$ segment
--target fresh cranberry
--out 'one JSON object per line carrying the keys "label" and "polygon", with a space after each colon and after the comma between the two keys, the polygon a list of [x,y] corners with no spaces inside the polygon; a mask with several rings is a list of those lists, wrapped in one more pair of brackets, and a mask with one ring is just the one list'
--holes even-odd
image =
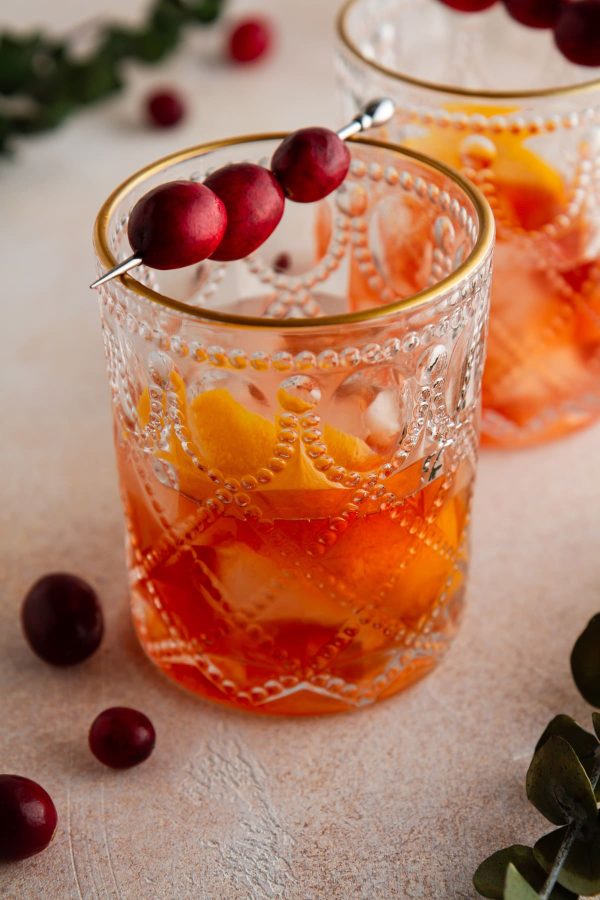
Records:
{"label": "fresh cranberry", "polygon": [[600,66],[600,0],[577,0],[577,2],[564,2],[554,33],[556,45],[564,56],[573,63],[584,66]]}
{"label": "fresh cranberry", "polygon": [[225,234],[227,223],[227,213],[223,203],[209,188],[194,182],[176,181],[161,185],[147,193],[136,203],[129,218],[128,237],[133,250],[141,255],[144,263],[156,269],[173,269],[197,263],[209,257],[216,249]]}
{"label": "fresh cranberry", "polygon": [[556,24],[561,8],[562,0],[503,0],[505,6],[510,16],[520,23],[529,27],[538,28],[552,28]]}
{"label": "fresh cranberry", "polygon": [[99,761],[112,768],[121,769],[133,767],[145,761],[151,754],[154,748],[156,739],[155,729],[148,717],[141,712],[127,707],[112,707],[99,714],[92,724],[89,734],[89,747]]}
{"label": "fresh cranberry", "polygon": [[252,252],[266,240],[276,227],[283,215],[285,200],[284,193],[273,173],[264,167],[249,163],[238,163],[225,166],[212,174],[205,180],[204,185],[216,194],[224,204],[227,215],[227,229],[221,242],[211,256],[214,260],[225,261],[243,258]]}
{"label": "fresh cranberry", "polygon": [[498,0],[439,0],[445,5],[457,11],[469,13],[482,11],[487,9],[494,5]]}
{"label": "fresh cranberry", "polygon": [[1,774],[0,779],[0,861],[7,862],[25,859],[42,851],[49,845],[55,832],[58,818],[55,806],[49,794],[37,783],[27,778],[17,775]]}
{"label": "fresh cranberry", "polygon": [[284,272],[289,270],[291,266],[292,262],[290,254],[286,252],[280,252],[275,258],[273,262],[273,267],[276,272]]}
{"label": "fresh cranberry", "polygon": [[146,104],[147,114],[150,120],[156,127],[163,128],[168,128],[174,126],[182,120],[185,114],[185,106],[182,99],[175,92],[168,90],[154,92],[147,97]]}
{"label": "fresh cranberry", "polygon": [[253,62],[261,57],[269,50],[272,43],[272,33],[268,22],[262,18],[247,18],[236,23],[230,31],[228,44],[230,57],[235,61],[241,63]]}
{"label": "fresh cranberry", "polygon": [[103,615],[95,592],[87,583],[77,576],[64,573],[54,573],[42,577],[28,591],[22,607],[22,625],[25,637],[36,654],[48,663],[59,666],[66,666],[78,663],[86,659],[98,648],[103,636]]}
{"label": "fresh cranberry", "polygon": [[286,194],[292,200],[298,202],[311,202],[320,200],[337,188],[345,178],[350,164],[350,153],[348,148],[335,132],[325,128],[314,127],[299,130],[289,135],[279,146],[272,157],[271,166]]}

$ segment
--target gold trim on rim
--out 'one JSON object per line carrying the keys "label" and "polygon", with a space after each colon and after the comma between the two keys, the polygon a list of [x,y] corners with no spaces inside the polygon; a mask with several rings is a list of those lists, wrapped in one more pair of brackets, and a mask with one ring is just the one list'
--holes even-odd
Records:
{"label": "gold trim on rim", "polygon": [[[150,301],[200,320],[216,322],[222,325],[283,330],[302,328],[315,328],[370,321],[404,310],[424,305],[440,295],[459,286],[482,262],[492,246],[494,237],[494,223],[491,209],[481,193],[459,174],[448,167],[419,153],[379,141],[354,138],[352,142],[389,150],[398,156],[415,160],[430,169],[441,173],[458,185],[474,204],[480,230],[476,242],[468,257],[453,273],[429,288],[398,302],[363,311],[315,318],[302,318],[285,320],[235,315],[195,306],[157,292],[126,274],[118,279],[125,288]],[[286,138],[287,132],[240,136],[207,143],[168,155],[134,173],[115,189],[101,207],[94,226],[94,243],[99,261],[106,271],[118,264],[108,245],[108,227],[116,207],[127,192],[172,165],[197,158],[208,152],[234,145]]]}
{"label": "gold trim on rim", "polygon": [[434,92],[466,97],[493,100],[522,100],[582,93],[600,89],[600,77],[572,85],[567,85],[523,91],[496,91],[465,88],[453,85],[426,81],[388,67],[367,58],[349,35],[346,20],[353,7],[365,0],[345,0],[337,16],[337,30],[340,41],[351,53],[367,66],[390,78],[397,80],[409,85]]}

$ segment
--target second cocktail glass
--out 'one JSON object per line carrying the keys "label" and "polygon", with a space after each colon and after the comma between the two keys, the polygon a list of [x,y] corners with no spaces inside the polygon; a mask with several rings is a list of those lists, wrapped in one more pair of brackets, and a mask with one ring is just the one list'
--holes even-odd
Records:
{"label": "second cocktail glass", "polygon": [[339,78],[348,111],[365,97],[384,93],[395,99],[399,110],[387,133],[388,139],[419,150],[458,168],[485,192],[496,216],[497,238],[488,357],[483,386],[483,439],[486,444],[504,447],[526,446],[560,436],[594,421],[600,415],[600,79],[590,81],[595,71],[568,64],[553,46],[551,33],[528,29],[511,20],[501,4],[482,14],[457,14],[435,0],[350,0],[339,15]]}
{"label": "second cocktail glass", "polygon": [[[477,192],[442,166],[378,142],[351,141],[351,171],[340,188],[321,204],[287,204],[284,218],[268,242],[248,259],[228,264],[210,262],[169,274],[138,270],[139,281],[127,276],[101,287],[100,306],[113,398],[116,448],[127,527],[133,618],[141,642],[151,659],[172,679],[202,696],[246,710],[278,714],[309,714],[357,708],[395,693],[426,673],[439,659],[455,629],[464,596],[470,502],[477,454],[480,391],[487,323],[493,232],[492,214]],[[96,224],[96,246],[102,271],[130,254],[125,234],[129,210],[145,191],[172,179],[202,180],[216,166],[246,160],[267,163],[282,134],[214,143],[174,155],[129,178],[106,202]]]}

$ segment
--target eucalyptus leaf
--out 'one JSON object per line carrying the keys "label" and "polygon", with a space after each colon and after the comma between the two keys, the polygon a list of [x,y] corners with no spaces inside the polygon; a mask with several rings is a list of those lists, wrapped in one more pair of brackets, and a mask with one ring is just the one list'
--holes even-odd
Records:
{"label": "eucalyptus leaf", "polygon": [[[546,881],[546,873],[536,859],[532,848],[522,845],[512,845],[493,854],[480,865],[475,873],[473,880],[474,887],[481,896],[495,900],[501,900],[504,896],[504,888],[506,880],[506,875],[509,864],[513,864],[518,871],[535,890],[540,890]],[[558,884],[551,893],[550,900],[576,900],[576,896]]]}
{"label": "eucalyptus leaf", "polygon": [[[595,736],[583,728],[570,716],[562,714],[553,718],[544,731],[537,744],[536,751],[540,749],[552,735],[558,735],[568,742],[575,752],[590,779],[595,765],[595,753],[600,744]],[[600,800],[600,783],[596,788],[596,798]]]}
{"label": "eucalyptus leaf", "polygon": [[[600,828],[584,829],[580,839],[575,841],[561,869],[558,880],[561,885],[577,894],[582,894],[586,896],[595,895],[600,892]],[[567,833],[568,827],[562,827],[541,838],[536,844],[534,848],[535,857],[546,870],[550,871]]]}
{"label": "eucalyptus leaf", "polygon": [[506,875],[504,895],[504,900],[539,900],[539,895],[529,884],[518,871],[513,864],[509,864]]}
{"label": "eucalyptus leaf", "polygon": [[590,780],[572,747],[560,736],[553,734],[535,754],[527,773],[526,784],[527,796],[530,801],[548,820],[557,825],[569,824],[572,820],[594,822],[597,815],[597,804]]}
{"label": "eucalyptus leaf", "polygon": [[596,614],[590,621],[574,645],[571,656],[571,667],[574,680],[579,691],[587,702],[596,707],[600,707],[600,614]]}

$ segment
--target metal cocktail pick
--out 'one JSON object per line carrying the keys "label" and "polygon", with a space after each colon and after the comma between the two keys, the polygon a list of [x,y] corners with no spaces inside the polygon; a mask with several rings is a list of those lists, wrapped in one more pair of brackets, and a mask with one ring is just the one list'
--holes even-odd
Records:
{"label": "metal cocktail pick", "polygon": [[[374,127],[378,127],[388,122],[393,116],[395,109],[395,103],[389,98],[379,98],[368,102],[348,124],[337,131],[337,135],[343,140]],[[90,287],[94,289],[142,264],[144,260],[138,252],[134,254],[111,269],[92,283]]]}

